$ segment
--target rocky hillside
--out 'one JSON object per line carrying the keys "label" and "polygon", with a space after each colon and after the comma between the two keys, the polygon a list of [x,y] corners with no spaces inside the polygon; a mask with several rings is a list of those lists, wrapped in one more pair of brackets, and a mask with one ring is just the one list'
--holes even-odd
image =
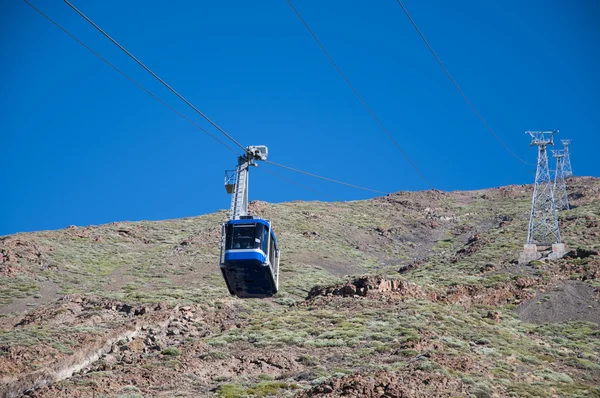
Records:
{"label": "rocky hillside", "polygon": [[600,397],[600,179],[582,177],[569,179],[569,197],[574,208],[560,213],[561,236],[571,251],[562,260],[516,263],[525,240],[532,186],[514,186],[467,192],[401,192],[370,200],[340,203],[294,202],[275,205],[253,201],[252,212],[274,222],[282,254],[280,293],[270,300],[241,300],[228,295],[217,265],[220,224],[226,217],[225,212],[184,219],[155,222],[120,223],[14,235],[0,238],[0,396],[63,397],[293,397],[534,397]]}

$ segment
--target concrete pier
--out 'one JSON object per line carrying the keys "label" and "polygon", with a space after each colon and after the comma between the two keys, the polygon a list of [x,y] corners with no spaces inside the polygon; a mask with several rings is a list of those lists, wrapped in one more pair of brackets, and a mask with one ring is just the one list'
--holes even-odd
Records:
{"label": "concrete pier", "polygon": [[548,256],[549,259],[553,260],[562,258],[566,253],[566,249],[565,244],[559,243],[557,244],[553,244],[552,247],[552,251]]}
{"label": "concrete pier", "polygon": [[547,245],[525,244],[522,252],[519,257],[519,264],[526,264],[534,260],[539,260],[545,258],[552,260],[561,259],[567,252],[565,244],[560,243],[556,243],[551,245],[552,246]]}
{"label": "concrete pier", "polygon": [[519,263],[522,264],[526,264],[530,262],[531,261],[541,259],[542,255],[537,249],[537,245],[533,244],[525,244],[524,249],[519,258]]}

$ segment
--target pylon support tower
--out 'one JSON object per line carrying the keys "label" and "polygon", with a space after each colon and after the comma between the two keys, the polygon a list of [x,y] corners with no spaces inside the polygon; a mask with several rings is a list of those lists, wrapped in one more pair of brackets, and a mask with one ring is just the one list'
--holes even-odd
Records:
{"label": "pylon support tower", "polygon": [[573,175],[571,166],[569,149],[569,145],[571,141],[570,139],[565,139],[560,141],[563,145],[564,158],[563,159],[563,173],[565,178],[571,177]]}
{"label": "pylon support tower", "polygon": [[528,231],[527,241],[519,262],[525,263],[543,257],[545,253],[549,258],[561,258],[565,253],[565,248],[561,241],[554,199],[553,187],[548,163],[547,146],[554,146],[553,137],[557,130],[550,131],[526,131],[531,137],[530,146],[538,146],[537,166]]}
{"label": "pylon support tower", "polygon": [[556,160],[556,166],[553,189],[554,193],[554,197],[555,207],[556,211],[569,210],[570,206],[569,205],[567,192],[566,187],[565,175],[564,170],[564,164],[565,154],[563,150],[552,150],[552,155]]}
{"label": "pylon support tower", "polygon": [[231,220],[239,220],[249,215],[248,208],[249,166],[257,166],[255,160],[259,160],[263,161],[267,159],[268,154],[268,150],[266,146],[248,146],[244,155],[238,157],[238,165],[236,170],[227,170],[225,173],[225,186],[228,193],[232,195],[230,210],[230,216]]}

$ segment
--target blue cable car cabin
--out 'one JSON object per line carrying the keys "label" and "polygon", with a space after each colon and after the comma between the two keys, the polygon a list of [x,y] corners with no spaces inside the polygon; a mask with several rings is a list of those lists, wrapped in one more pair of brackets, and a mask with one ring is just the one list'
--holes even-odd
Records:
{"label": "blue cable car cabin", "polygon": [[229,221],[223,224],[220,260],[220,267],[230,293],[241,298],[263,298],[273,296],[278,290],[278,281],[280,253],[277,247],[276,239],[271,227],[270,221],[246,216],[241,219]]}

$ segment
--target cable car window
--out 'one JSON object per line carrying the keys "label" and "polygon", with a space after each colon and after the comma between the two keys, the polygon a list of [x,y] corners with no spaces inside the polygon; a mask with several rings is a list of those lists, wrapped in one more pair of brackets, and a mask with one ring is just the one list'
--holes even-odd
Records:
{"label": "cable car window", "polygon": [[262,250],[263,242],[263,238],[265,227],[263,224],[256,224],[255,227],[255,231],[254,246],[253,248]]}
{"label": "cable car window", "polygon": [[265,226],[263,226],[263,229],[261,245],[261,249],[266,255],[268,252],[269,232],[269,228]]}
{"label": "cable car window", "polygon": [[272,267],[276,266],[275,265],[275,253],[276,249],[275,248],[275,242],[273,238],[274,237],[272,237],[270,245],[270,262]]}
{"label": "cable car window", "polygon": [[232,234],[231,232],[233,227],[227,224],[225,226],[225,250],[229,250],[232,246]]}
{"label": "cable car window", "polygon": [[269,227],[262,224],[252,224],[230,225],[232,224],[226,226],[225,250],[248,249],[260,249],[266,254],[269,252]]}
{"label": "cable car window", "polygon": [[229,227],[227,231],[226,244],[226,250],[235,249],[255,249],[255,224],[245,224],[243,225],[233,225]]}

